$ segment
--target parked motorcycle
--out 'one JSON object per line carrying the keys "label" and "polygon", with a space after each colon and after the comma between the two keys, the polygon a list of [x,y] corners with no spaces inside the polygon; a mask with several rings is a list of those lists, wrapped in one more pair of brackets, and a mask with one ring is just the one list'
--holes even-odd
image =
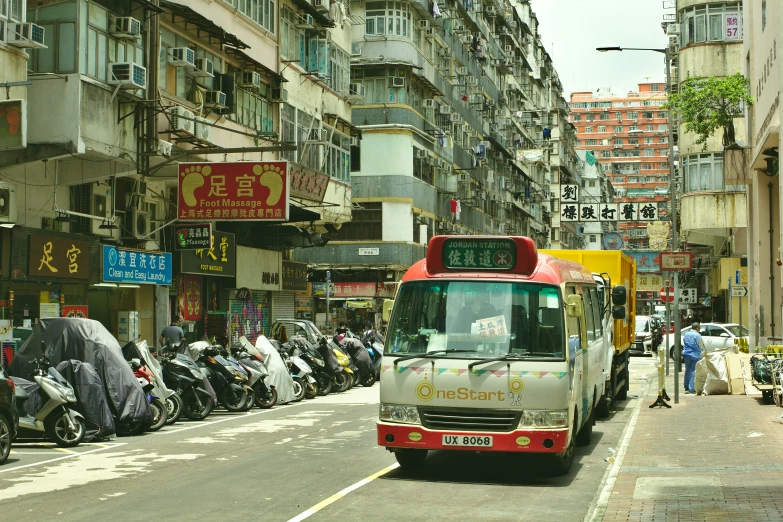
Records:
{"label": "parked motorcycle", "polygon": [[327,348],[333,353],[342,369],[341,373],[335,376],[335,381],[339,392],[344,392],[354,386],[358,381],[358,370],[350,357],[337,342],[330,341]]}
{"label": "parked motorcycle", "polygon": [[315,378],[317,386],[317,395],[324,396],[330,393],[333,385],[332,374],[328,369],[324,360],[316,348],[307,339],[302,336],[297,336],[290,338],[289,343],[296,345],[299,351],[298,355],[308,364],[313,371],[313,377]]}
{"label": "parked motorcycle", "polygon": [[308,399],[314,399],[318,394],[318,384],[313,374],[313,370],[309,364],[301,357],[301,350],[297,345],[289,342],[284,345],[288,358],[287,363],[296,384],[297,378],[301,382],[303,389],[303,396]]}
{"label": "parked motorcycle", "polygon": [[375,368],[364,344],[360,339],[354,337],[352,338],[342,338],[339,343],[342,350],[349,355],[353,363],[354,375],[354,385],[361,383],[364,387],[369,387],[373,385],[377,379],[377,372]]}
{"label": "parked motorcycle", "polygon": [[363,334],[361,340],[367,350],[376,372],[376,378],[380,379],[382,360],[382,356],[385,340],[383,336],[374,329],[368,329]]}
{"label": "parked motorcycle", "polygon": [[215,391],[220,402],[228,411],[242,411],[246,406],[248,400],[253,400],[248,396],[253,390],[246,386],[248,379],[247,373],[238,365],[229,361],[219,353],[224,350],[220,345],[206,346],[196,362],[204,369],[210,383]]}
{"label": "parked motorcycle", "polygon": [[202,420],[208,416],[214,407],[213,397],[211,391],[205,388],[204,382],[205,376],[202,370],[189,355],[176,352],[176,347],[166,347],[161,352],[161,365],[163,369],[163,379],[167,387],[176,391],[175,395],[182,403],[182,412],[189,420]]}
{"label": "parked motorcycle", "polygon": [[46,437],[62,447],[74,447],[79,445],[85,435],[85,426],[84,417],[74,409],[77,400],[73,388],[50,364],[46,357],[31,360],[35,368],[33,376],[34,382],[17,377],[11,377],[15,385],[15,398],[19,414],[19,434],[25,430],[45,433]]}
{"label": "parked motorcycle", "polygon": [[168,417],[168,408],[165,403],[164,400],[154,394],[152,389],[156,386],[153,381],[154,375],[146,366],[142,365],[140,359],[134,359],[130,361],[130,365],[135,375],[145,394],[153,413],[151,422],[146,431],[157,431],[165,425]]}
{"label": "parked motorcycle", "polygon": [[277,401],[277,393],[274,386],[268,385],[266,381],[269,374],[263,363],[261,355],[252,345],[246,345],[242,344],[232,348],[232,355],[245,369],[258,372],[261,376],[251,386],[254,393],[254,399],[255,405],[261,408],[266,409],[273,407]]}

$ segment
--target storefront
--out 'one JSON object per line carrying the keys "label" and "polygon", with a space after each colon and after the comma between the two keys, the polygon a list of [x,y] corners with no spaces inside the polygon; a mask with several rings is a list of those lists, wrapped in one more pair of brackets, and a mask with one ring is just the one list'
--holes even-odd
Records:
{"label": "storefront", "polygon": [[282,290],[281,277],[282,257],[280,252],[238,246],[236,250],[237,254],[237,263],[236,288],[228,291],[229,312],[228,325],[231,344],[237,343],[240,337],[244,336],[253,344],[259,335],[267,335],[271,332],[273,296]]}
{"label": "storefront", "polygon": [[100,248],[101,256],[101,281],[90,286],[88,314],[92,318],[98,320],[122,343],[128,341],[145,340],[150,344],[156,344],[163,325],[155,325],[155,308],[168,306],[167,302],[157,302],[155,287],[160,286],[168,286],[172,284],[172,274],[173,262],[171,253],[146,251],[103,244]]}
{"label": "storefront", "polygon": [[297,313],[297,292],[302,292],[307,290],[307,264],[293,261],[283,260],[281,267],[281,291],[273,296],[273,320],[278,320],[295,318]]}
{"label": "storefront", "polygon": [[[341,322],[346,322],[353,331],[360,331],[369,323],[374,323],[377,307],[375,303],[378,283],[373,282],[335,282],[330,285],[329,305],[332,324],[331,331]],[[316,324],[321,328],[326,327],[326,283],[313,283],[313,293],[316,298]]]}
{"label": "storefront", "polygon": [[173,319],[182,324],[189,342],[201,339],[204,335],[221,343],[225,343],[228,335],[227,299],[221,297],[226,295],[229,290],[235,288],[235,279],[237,271],[237,251],[235,234],[213,230],[212,235],[211,247],[198,249],[182,250],[178,252],[180,272],[177,276],[177,290],[172,302]]}

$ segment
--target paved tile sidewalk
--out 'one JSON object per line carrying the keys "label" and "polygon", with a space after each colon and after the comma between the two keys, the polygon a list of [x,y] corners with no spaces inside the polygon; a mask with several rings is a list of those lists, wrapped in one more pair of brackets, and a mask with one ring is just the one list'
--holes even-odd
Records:
{"label": "paved tile sidewalk", "polygon": [[761,397],[738,395],[698,396],[680,394],[680,404],[674,405],[673,376],[666,378],[671,409],[649,407],[657,397],[656,379],[650,381],[629,442],[602,518],[604,522],[655,521],[678,522],[712,521],[721,522],[783,521],[783,424],[776,422],[783,409],[762,403]]}

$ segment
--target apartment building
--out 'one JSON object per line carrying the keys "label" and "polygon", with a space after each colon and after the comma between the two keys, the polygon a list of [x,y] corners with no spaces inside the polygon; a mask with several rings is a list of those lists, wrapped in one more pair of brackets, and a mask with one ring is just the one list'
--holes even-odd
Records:
{"label": "apartment building", "polygon": [[639,83],[637,91],[615,96],[609,92],[573,92],[570,99],[571,121],[577,128],[578,149],[590,150],[607,170],[607,174],[616,193],[615,201],[622,205],[631,203],[637,213],[630,219],[618,222],[624,250],[649,250],[649,239],[647,235],[648,218],[642,219],[641,210],[653,206],[656,217],[667,219],[669,214],[669,135],[668,114],[661,107],[666,101],[666,83]]}
{"label": "apartment building", "polygon": [[576,150],[582,169],[580,176],[579,194],[578,198],[579,204],[592,210],[580,213],[578,224],[581,240],[580,248],[587,250],[597,250],[608,249],[603,237],[613,234],[617,234],[618,226],[616,221],[601,221],[601,210],[607,203],[614,204],[616,197],[615,190],[607,173],[607,167],[590,151],[582,149]]}
{"label": "apartment building", "polygon": [[[191,324],[184,330],[193,338],[206,334],[220,338],[267,333],[273,317],[295,313],[294,289],[307,289],[306,266],[291,262],[293,248],[322,246],[336,227],[350,219],[351,140],[359,135],[350,124],[349,75],[350,25],[343,23],[341,5],[333,2],[329,8],[270,0],[167,1],[45,0],[24,6],[24,0],[6,3],[22,8],[7,21],[17,32],[0,43],[3,70],[28,83],[12,89],[13,98],[26,99],[26,147],[0,149],[0,174],[3,205],[7,206],[11,249],[3,249],[3,266],[0,296],[12,295],[14,317],[36,318],[52,311],[42,305],[81,306],[119,337],[125,327],[115,311],[137,311],[138,337],[154,340],[162,326],[173,320]],[[286,175],[275,174],[288,194],[275,212],[255,215],[255,208],[177,213],[179,176],[183,176],[183,197],[193,198],[197,190],[232,199],[225,175],[216,172],[226,163],[289,160]],[[235,191],[253,195],[264,182],[254,167]],[[208,247],[178,251],[188,233],[193,239],[209,235]],[[205,228],[170,225],[181,220],[204,219]],[[130,269],[120,277],[107,269],[115,264]],[[182,171],[185,162],[212,163]],[[71,265],[57,267],[68,254]]]}
{"label": "apartment building", "polygon": [[[573,140],[569,142],[567,111],[559,78],[539,39],[537,20],[528,3],[493,0],[482,2],[412,0],[408,2],[354,1],[350,4],[350,16],[363,22],[352,27],[351,92],[356,96],[350,121],[362,132],[351,174],[353,200],[352,222],[345,224],[324,249],[302,251],[299,256],[316,267],[317,281],[326,281],[326,269],[332,268],[335,285],[342,282],[383,284],[396,281],[407,267],[425,256],[427,240],[435,234],[517,234],[533,237],[540,248],[550,247],[550,193],[558,176],[573,176]],[[562,166],[549,165],[560,154]],[[382,297],[377,295],[361,295],[356,298]]]}

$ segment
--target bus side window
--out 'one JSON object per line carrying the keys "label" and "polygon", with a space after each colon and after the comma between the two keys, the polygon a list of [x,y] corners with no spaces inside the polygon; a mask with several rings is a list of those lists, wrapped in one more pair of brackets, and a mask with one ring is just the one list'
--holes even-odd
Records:
{"label": "bus side window", "polygon": [[596,334],[594,320],[594,315],[591,295],[588,286],[582,286],[582,292],[585,316],[585,321],[587,333],[587,338],[588,342],[596,341]]}
{"label": "bus side window", "polygon": [[595,328],[598,335],[599,334],[602,339],[603,335],[603,305],[596,287],[591,287],[590,292],[593,299],[594,318],[596,326]]}
{"label": "bus side window", "polygon": [[[581,350],[582,344],[580,321],[578,317],[573,317],[567,316],[566,324],[568,339],[569,352],[574,352]],[[566,286],[565,293],[566,297],[573,294],[577,294],[575,285],[571,284]]]}

